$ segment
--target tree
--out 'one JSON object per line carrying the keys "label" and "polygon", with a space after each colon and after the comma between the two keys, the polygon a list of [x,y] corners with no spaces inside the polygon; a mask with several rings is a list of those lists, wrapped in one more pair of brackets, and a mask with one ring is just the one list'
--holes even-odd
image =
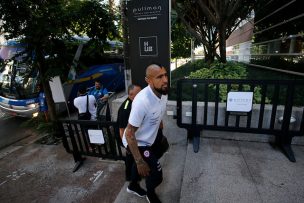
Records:
{"label": "tree", "polygon": [[126,18],[127,8],[127,4],[126,0],[120,0],[120,14],[121,14],[120,18],[120,22],[123,39],[123,46],[124,60],[124,64],[126,69],[130,69],[129,56],[129,41],[130,43],[129,37],[128,20],[127,16]]}
{"label": "tree", "polygon": [[[177,0],[172,3],[174,8],[177,12],[179,17],[193,36],[200,42],[203,44],[205,52],[205,56],[208,61],[212,62],[216,56],[221,62],[226,62],[226,40],[242,21],[248,17],[254,6],[256,1],[254,0]],[[218,47],[219,49],[219,55],[215,52]]]}
{"label": "tree", "polygon": [[190,57],[191,53],[191,36],[188,32],[185,26],[179,21],[176,21],[171,27],[171,42],[172,40],[171,48],[171,58],[185,58]]}
{"label": "tree", "polygon": [[[96,49],[100,49],[102,54],[102,49],[101,45],[106,43],[107,38],[112,38],[116,36],[116,29],[114,24],[112,15],[108,11],[108,5],[104,4],[97,0],[84,1],[78,0],[56,0],[52,1],[40,0],[0,0],[0,14],[2,23],[0,26],[1,31],[5,34],[5,39],[19,38],[26,45],[27,60],[33,64],[33,68],[39,70],[40,79],[44,89],[49,109],[50,118],[51,122],[57,120],[56,115],[55,108],[48,81],[54,76],[62,73],[65,69],[69,68],[67,59],[65,41],[71,39],[73,35],[81,35],[85,34],[91,39],[91,43],[96,44]],[[48,54],[48,59],[45,58]]]}

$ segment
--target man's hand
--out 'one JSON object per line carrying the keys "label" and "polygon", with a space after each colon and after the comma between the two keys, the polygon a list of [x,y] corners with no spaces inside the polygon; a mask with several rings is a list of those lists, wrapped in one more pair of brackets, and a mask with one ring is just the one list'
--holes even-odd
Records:
{"label": "man's hand", "polygon": [[142,155],[141,155],[137,145],[137,141],[135,137],[135,133],[138,128],[128,124],[126,131],[126,138],[128,145],[129,148],[133,156],[136,163],[138,172],[140,176],[144,176],[144,177],[149,175],[150,169],[148,165],[143,159]]}
{"label": "man's hand", "polygon": [[102,97],[100,97],[100,100],[105,101],[107,101],[109,96],[108,95],[107,93],[106,95],[105,95]]}
{"label": "man's hand", "polygon": [[150,169],[147,163],[141,158],[141,159],[135,161],[137,166],[137,168],[139,175],[145,177],[149,175]]}

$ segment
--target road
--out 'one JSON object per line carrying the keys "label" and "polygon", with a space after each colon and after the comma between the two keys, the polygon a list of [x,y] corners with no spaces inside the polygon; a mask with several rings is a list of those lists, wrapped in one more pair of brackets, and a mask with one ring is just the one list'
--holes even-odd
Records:
{"label": "road", "polygon": [[17,117],[13,117],[6,115],[0,110],[0,149],[4,149],[3,148],[12,144],[30,135],[28,130],[26,128],[22,127],[21,128],[21,124],[27,120],[26,118]]}

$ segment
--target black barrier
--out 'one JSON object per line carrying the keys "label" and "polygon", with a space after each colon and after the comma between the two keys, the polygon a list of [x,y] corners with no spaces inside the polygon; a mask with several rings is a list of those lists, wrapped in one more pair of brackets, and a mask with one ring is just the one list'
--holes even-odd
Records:
{"label": "black barrier", "polygon": [[[117,160],[125,160],[121,150],[120,145],[120,141],[118,125],[116,122],[102,122],[94,121],[72,120],[60,120],[61,126],[61,136],[62,134],[63,145],[67,152],[73,154],[74,159],[75,163],[75,167],[73,168],[73,172],[77,171],[82,164],[85,159],[84,156],[88,156],[99,157],[104,159]],[[91,144],[88,133],[88,130],[101,130],[103,134],[104,144]]]}
{"label": "black barrier", "polygon": [[[262,80],[220,79],[182,79],[177,82],[177,125],[182,128],[187,128],[188,138],[193,139],[193,148],[194,152],[199,152],[200,133],[203,129],[212,130],[233,131],[249,133],[270,134],[274,135],[277,144],[290,161],[296,162],[291,146],[293,136],[304,136],[304,80],[285,80],[281,81],[275,80]],[[253,92],[253,100],[255,100],[254,108],[248,112],[237,112],[227,111],[227,94],[230,92]],[[182,103],[191,101],[191,120],[187,119],[183,114],[186,110]],[[198,117],[198,108],[203,108]],[[252,119],[254,115],[256,119]]]}

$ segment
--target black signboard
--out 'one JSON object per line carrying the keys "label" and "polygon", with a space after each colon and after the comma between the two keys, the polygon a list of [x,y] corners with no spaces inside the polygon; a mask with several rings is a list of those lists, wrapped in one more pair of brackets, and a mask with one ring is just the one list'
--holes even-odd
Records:
{"label": "black signboard", "polygon": [[145,70],[147,66],[152,63],[156,63],[160,64],[166,68],[169,76],[170,74],[170,36],[169,27],[170,23],[169,6],[169,0],[131,0],[127,2],[127,14],[130,39],[130,54],[129,58],[132,77],[132,83],[138,84],[144,87],[148,84],[145,81]]}

